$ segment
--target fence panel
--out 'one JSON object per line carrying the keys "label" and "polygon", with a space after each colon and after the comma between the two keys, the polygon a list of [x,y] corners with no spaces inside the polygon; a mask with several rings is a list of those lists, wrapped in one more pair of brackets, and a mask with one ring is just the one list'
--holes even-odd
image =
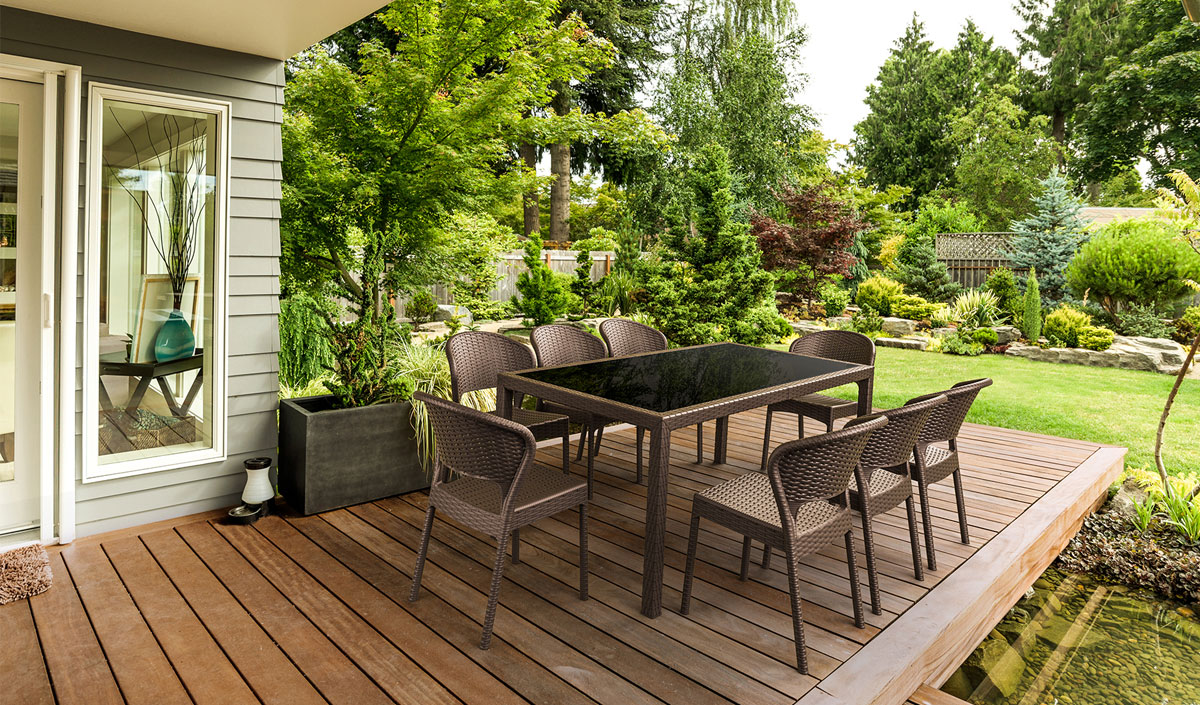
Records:
{"label": "fence panel", "polygon": [[[938,260],[946,264],[952,279],[964,287],[977,288],[983,284],[992,270],[1001,267],[1012,267],[1006,251],[1008,239],[1014,234],[1007,232],[991,232],[989,233],[949,233],[937,235],[935,248]],[[1020,275],[1026,274],[1027,270],[1020,268],[1013,270]]]}

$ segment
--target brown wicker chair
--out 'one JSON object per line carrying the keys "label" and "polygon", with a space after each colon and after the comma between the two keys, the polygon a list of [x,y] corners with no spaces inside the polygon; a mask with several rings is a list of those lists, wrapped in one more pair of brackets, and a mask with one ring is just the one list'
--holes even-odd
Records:
{"label": "brown wicker chair", "polygon": [[782,444],[770,455],[765,474],[752,472],[698,493],[694,496],[681,605],[681,614],[689,612],[700,519],[704,517],[744,535],[740,578],[746,579],[751,541],[756,540],[783,551],[787,561],[798,671],[808,673],[798,581],[799,559],[820,550],[839,537],[844,537],[856,627],[863,627],[863,614],[853,539],[852,520],[848,494],[850,483],[871,433],[885,426],[888,420],[878,415],[847,429]]}
{"label": "brown wicker chair", "polygon": [[[856,470],[856,481],[850,490],[850,506],[861,514],[872,611],[876,614],[882,614],[876,568],[872,522],[874,517],[902,504],[906,507],[915,578],[922,581],[924,576],[920,552],[920,540],[914,510],[912,484],[909,472],[909,459],[914,451],[919,436],[935,409],[947,402],[944,394],[934,394],[912,401],[903,407],[879,413],[888,419],[887,425],[871,434]],[[866,422],[871,416],[853,419],[843,427],[850,428]]]}
{"label": "brown wicker chair", "polygon": [[[770,435],[773,413],[789,413],[798,415],[799,438],[804,438],[804,418],[809,417],[824,423],[827,431],[832,431],[834,423],[837,419],[856,416],[857,412],[857,402],[818,394],[811,394],[800,397],[770,404],[767,409],[762,455],[762,466],[766,465],[770,443]],[[851,331],[825,330],[811,333],[793,341],[788,350],[792,353],[872,366],[875,358],[874,344],[867,336]],[[868,398],[872,395],[869,389]]]}
{"label": "brown wicker chair", "polygon": [[[611,356],[616,357],[666,350],[670,345],[662,332],[650,326],[627,319],[612,318],[601,322],[599,329]],[[638,484],[643,482],[643,443],[645,430],[639,426],[637,430],[637,456],[636,471]],[[697,424],[697,463],[703,462],[703,424]],[[602,434],[597,441],[597,451],[602,438]]]}
{"label": "brown wicker chair", "polygon": [[[445,347],[450,369],[453,402],[461,402],[463,395],[476,390],[496,388],[498,373],[531,369],[537,366],[532,352],[528,346],[504,335],[482,331],[462,331],[450,337]],[[564,415],[522,408],[519,396],[515,401],[511,419],[528,428],[538,441],[562,437],[563,473],[570,473],[569,419]],[[499,410],[490,412],[499,416]]]}
{"label": "brown wicker chair", "polygon": [[536,440],[528,428],[517,423],[418,391],[413,398],[426,404],[436,443],[435,471],[409,599],[414,602],[418,596],[435,512],[439,510],[467,527],[494,537],[498,546],[483,627],[480,649],[489,649],[502,576],[506,546],[511,534],[513,563],[519,563],[519,529],[540,519],[577,507],[579,511],[579,593],[582,600],[588,597],[587,490],[584,480],[555,472],[535,464]]}
{"label": "brown wicker chair", "polygon": [[[927,563],[930,570],[936,570],[936,564],[928,486],[949,477],[953,478],[961,540],[965,545],[970,542],[962,484],[957,436],[967,414],[981,390],[994,382],[988,378],[959,382],[943,393],[948,401],[934,410],[918,439],[911,460],[911,475],[917,484],[924,527]],[[927,397],[919,397],[907,403],[912,404],[921,403]],[[935,444],[946,443],[945,449]]]}
{"label": "brown wicker chair", "polygon": [[[607,357],[605,342],[590,333],[574,326],[562,324],[551,324],[535,327],[531,335],[531,341],[539,366],[567,365],[588,362]],[[609,421],[585,410],[566,406],[552,402],[542,401],[539,408],[547,412],[566,415],[570,421],[582,426],[576,460],[581,460],[586,438],[588,456],[587,471],[589,499],[592,495],[596,438],[598,433]]]}

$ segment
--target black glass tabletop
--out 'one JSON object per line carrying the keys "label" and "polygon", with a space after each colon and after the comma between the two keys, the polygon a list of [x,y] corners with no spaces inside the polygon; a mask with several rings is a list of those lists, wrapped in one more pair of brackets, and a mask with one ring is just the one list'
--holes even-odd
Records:
{"label": "black glass tabletop", "polygon": [[660,413],[756,392],[760,390],[857,367],[853,364],[736,344],[718,344],[677,349],[642,356],[602,360],[573,366],[532,370],[519,376]]}

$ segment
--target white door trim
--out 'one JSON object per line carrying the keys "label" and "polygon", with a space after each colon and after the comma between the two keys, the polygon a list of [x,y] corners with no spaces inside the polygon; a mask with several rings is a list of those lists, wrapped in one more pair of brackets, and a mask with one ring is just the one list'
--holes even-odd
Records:
{"label": "white door trim", "polygon": [[[40,397],[40,539],[42,543],[68,543],[75,537],[75,495],[77,440],[75,433],[76,401],[75,397],[77,301],[78,213],[81,70],[79,66],[0,53],[0,76],[43,84],[43,144],[41,302],[41,353],[42,387]],[[64,107],[61,133],[58,122],[58,77],[64,78]],[[56,246],[62,256],[58,305],[56,309]],[[63,146],[61,158],[61,183],[58,179],[59,168],[58,141],[61,134]],[[61,197],[61,232],[55,209]],[[56,422],[56,383],[58,416]],[[59,347],[54,347],[57,332]],[[56,503],[59,517],[55,522]]]}

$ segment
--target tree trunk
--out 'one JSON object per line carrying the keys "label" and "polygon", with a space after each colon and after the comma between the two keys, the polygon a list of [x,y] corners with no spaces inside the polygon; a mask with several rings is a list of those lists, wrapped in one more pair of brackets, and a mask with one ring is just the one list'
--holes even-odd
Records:
{"label": "tree trunk", "polygon": [[1164,430],[1175,398],[1196,356],[1197,351],[1200,346],[1200,333],[1194,340],[1169,394],[1160,419],[1157,430],[1154,456],[1157,469],[1164,487],[1164,492],[1170,497],[1173,493],[1162,457],[1162,444]]}
{"label": "tree trunk", "polygon": [[[528,236],[534,232],[540,232],[540,201],[538,189],[535,187],[523,195],[523,207],[524,235]],[[537,158],[537,149],[535,145],[530,143],[522,143],[519,148],[521,157],[526,167],[532,170],[536,170]]]}
{"label": "tree trunk", "polygon": [[[564,242],[570,239],[569,227],[570,205],[570,144],[555,144],[549,146],[551,157],[551,169],[555,178],[551,190],[550,223],[550,240]],[[556,94],[552,102],[552,108],[558,116],[566,115],[569,111],[569,97],[567,93],[568,87],[561,83],[555,83]]]}

